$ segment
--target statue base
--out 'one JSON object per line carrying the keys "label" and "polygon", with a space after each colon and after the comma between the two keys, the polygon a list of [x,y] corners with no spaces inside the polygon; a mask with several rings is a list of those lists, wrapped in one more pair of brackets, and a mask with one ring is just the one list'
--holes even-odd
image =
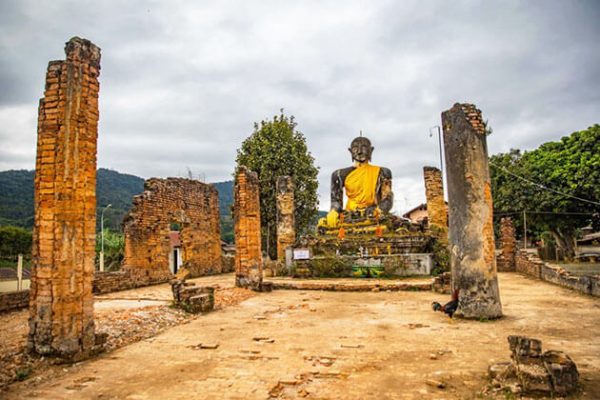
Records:
{"label": "statue base", "polygon": [[345,220],[336,228],[319,227],[319,235],[301,237],[297,242],[295,256],[288,268],[290,275],[303,278],[318,277],[351,277],[364,278],[397,277],[419,275],[430,275],[434,262],[431,252],[435,238],[428,232],[424,231],[422,226],[391,215],[376,221],[364,217],[349,222]]}

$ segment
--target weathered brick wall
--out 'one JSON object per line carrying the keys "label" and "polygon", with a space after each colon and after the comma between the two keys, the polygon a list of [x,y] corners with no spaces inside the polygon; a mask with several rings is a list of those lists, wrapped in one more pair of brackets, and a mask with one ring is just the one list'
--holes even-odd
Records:
{"label": "weathered brick wall", "polygon": [[515,228],[512,219],[508,217],[503,217],[500,222],[500,239],[501,253],[497,259],[497,265],[498,271],[506,272],[515,271],[516,265],[516,261],[515,261],[517,246],[515,232]]}
{"label": "weathered brick wall", "polygon": [[495,247],[493,228],[493,210],[485,128],[480,111],[474,105],[456,103],[452,108],[442,113],[445,156],[447,163],[447,173],[449,208],[449,237],[451,258],[452,280],[455,289],[459,289],[459,304],[456,315],[471,318],[494,318],[502,316],[502,310],[497,277]]}
{"label": "weathered brick wall", "polygon": [[19,309],[24,308],[28,306],[29,302],[30,290],[23,290],[21,291],[14,291],[10,292],[0,293],[0,312],[4,312]]}
{"label": "weathered brick wall", "polygon": [[516,253],[515,268],[516,272],[522,273],[529,276],[541,279],[541,269],[544,263],[537,255],[534,250],[527,250],[521,249]]}
{"label": "weathered brick wall", "polygon": [[168,282],[169,279],[147,279],[138,275],[133,275],[127,271],[96,271],[93,283],[93,294],[102,294],[131,289],[146,286]]}
{"label": "weathered brick wall", "polygon": [[277,260],[282,263],[285,261],[285,253],[286,249],[294,244],[296,237],[294,215],[294,185],[292,177],[288,176],[279,176],[276,183],[277,203]]}
{"label": "weathered brick wall", "polygon": [[260,214],[260,193],[259,182],[257,174],[241,166],[236,177],[234,192],[234,230],[236,249],[235,263],[236,281],[236,286],[260,291],[262,284],[262,271],[263,267],[262,260]]}
{"label": "weathered brick wall", "polygon": [[585,294],[600,297],[600,275],[590,276],[580,276],[572,275],[566,270],[556,265],[545,262],[539,258],[535,251],[522,249],[517,251],[516,256],[516,272],[522,273],[526,275],[565,287]]}
{"label": "weathered brick wall", "polygon": [[442,173],[438,168],[425,166],[424,169],[424,179],[425,183],[427,207],[428,221],[430,225],[435,225],[441,228],[447,228],[448,224],[447,214],[447,210],[444,198],[444,193],[442,177]]}
{"label": "weathered brick wall", "polygon": [[218,194],[214,186],[190,179],[176,178],[161,179],[153,178],[145,181],[145,191],[140,195],[134,197],[132,209],[126,217],[123,224],[125,239],[125,253],[122,269],[141,281],[155,282],[168,280],[172,275],[169,269],[169,258],[172,252],[169,233],[173,222],[180,226],[180,236],[183,266],[187,268],[193,277],[222,272]]}
{"label": "weathered brick wall", "polygon": [[94,270],[96,212],[96,160],[100,58],[100,49],[88,40],[73,37],[65,46],[66,61],[53,61],[48,64],[44,97],[39,102],[38,133],[35,182],[35,216],[33,240],[33,264],[30,295],[30,331],[28,341],[29,347],[37,353],[75,359],[86,357],[95,345],[92,286]]}

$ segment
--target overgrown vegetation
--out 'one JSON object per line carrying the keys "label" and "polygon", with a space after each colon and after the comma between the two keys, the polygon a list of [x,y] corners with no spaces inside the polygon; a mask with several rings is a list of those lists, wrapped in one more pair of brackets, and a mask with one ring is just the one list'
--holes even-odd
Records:
{"label": "overgrown vegetation", "polygon": [[541,145],[538,149],[527,152],[515,150],[490,157],[493,200],[496,213],[513,212],[518,234],[523,231],[522,211],[527,211],[527,235],[538,239],[543,232],[550,232],[560,249],[561,248],[568,259],[573,259],[577,229],[591,223],[592,215],[600,212],[600,206],[594,203],[600,203],[600,125],[596,124],[586,130],[575,132],[557,142],[549,142]]}
{"label": "overgrown vegetation", "polygon": [[[123,174],[116,171],[100,168],[97,174],[97,230],[100,231],[101,217],[101,212],[109,203],[111,206],[104,211],[104,227],[113,231],[121,231],[121,223],[124,216],[131,208],[133,196],[143,192],[144,184],[144,179],[133,175]],[[15,226],[29,229],[33,228],[34,210],[34,170],[10,170],[0,172],[0,226]],[[231,206],[233,202],[233,181],[213,183],[219,193],[222,239],[233,243],[233,224],[231,216]]]}
{"label": "overgrown vegetation", "polygon": [[280,115],[274,116],[272,120],[263,121],[255,124],[253,134],[245,140],[237,153],[236,169],[243,165],[257,173],[260,181],[261,222],[264,248],[272,259],[276,259],[276,181],[279,176],[288,175],[294,179],[295,187],[295,215],[296,233],[303,234],[314,220],[317,210],[318,199],[317,194],[318,183],[317,179],[318,169],[314,164],[314,159],[308,150],[305,137],[298,129],[293,116],[287,117],[281,109]]}
{"label": "overgrown vegetation", "polygon": [[0,229],[0,258],[6,259],[7,258],[14,258],[19,254],[23,254],[26,258],[30,258],[32,243],[32,232],[29,230],[24,228],[13,226],[2,226]]}
{"label": "overgrown vegetation", "polygon": [[[124,257],[124,235],[120,232],[116,232],[105,229],[104,232],[104,259],[105,271],[114,271],[119,270]],[[102,245],[102,240],[101,233],[98,233],[96,240],[96,265],[99,265],[99,255]]]}
{"label": "overgrown vegetation", "polygon": [[[105,228],[109,228],[113,230],[119,230],[123,216],[128,212],[131,206],[133,197],[143,191],[144,179],[139,177],[101,168],[97,172],[97,229],[100,230],[100,212],[110,203],[111,207],[106,210],[104,217]],[[30,229],[33,227],[34,215],[34,170],[11,170],[0,172],[0,225],[5,226],[9,225],[22,227]]]}

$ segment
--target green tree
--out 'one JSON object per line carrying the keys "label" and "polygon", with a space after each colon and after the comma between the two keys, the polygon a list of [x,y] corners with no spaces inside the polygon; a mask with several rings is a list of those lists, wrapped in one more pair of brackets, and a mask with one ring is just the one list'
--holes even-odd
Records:
{"label": "green tree", "polygon": [[31,231],[20,227],[10,226],[0,227],[0,256],[5,257],[12,257],[22,253],[27,258],[31,257],[32,239],[32,235]]}
{"label": "green tree", "polygon": [[586,130],[575,132],[557,142],[550,142],[543,144],[536,150],[522,153],[518,150],[492,156],[490,160],[492,166],[491,170],[494,207],[497,211],[529,211],[527,218],[528,231],[538,235],[545,231],[550,232],[558,245],[569,259],[573,257],[577,230],[590,222],[592,214],[600,212],[600,125],[596,124]]}
{"label": "green tree", "polygon": [[296,231],[300,233],[304,232],[315,218],[318,202],[317,193],[318,183],[317,179],[318,169],[314,164],[314,159],[308,150],[304,135],[296,129],[297,125],[293,116],[287,117],[281,109],[280,115],[274,116],[272,120],[263,121],[254,124],[254,132],[242,144],[241,148],[237,150],[236,167],[245,166],[258,174],[260,185],[261,220],[263,243],[268,251],[271,258],[276,258],[276,180],[278,176],[289,175],[294,179],[295,187],[295,217]]}
{"label": "green tree", "polygon": [[[124,249],[125,245],[124,234],[120,232],[117,232],[106,229],[104,231],[104,256],[105,270],[110,271],[119,270],[124,258]],[[102,245],[102,237],[101,233],[97,233],[96,238],[96,264],[99,265],[99,255]]]}

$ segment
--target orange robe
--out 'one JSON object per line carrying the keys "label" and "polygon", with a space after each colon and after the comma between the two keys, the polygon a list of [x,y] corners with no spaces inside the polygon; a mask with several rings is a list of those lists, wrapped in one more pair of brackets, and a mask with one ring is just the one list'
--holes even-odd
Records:
{"label": "orange robe", "polygon": [[363,209],[376,204],[376,188],[380,170],[380,167],[365,163],[363,164],[359,164],[345,179],[344,185],[348,199],[345,208],[346,210],[351,211],[358,209]]}

